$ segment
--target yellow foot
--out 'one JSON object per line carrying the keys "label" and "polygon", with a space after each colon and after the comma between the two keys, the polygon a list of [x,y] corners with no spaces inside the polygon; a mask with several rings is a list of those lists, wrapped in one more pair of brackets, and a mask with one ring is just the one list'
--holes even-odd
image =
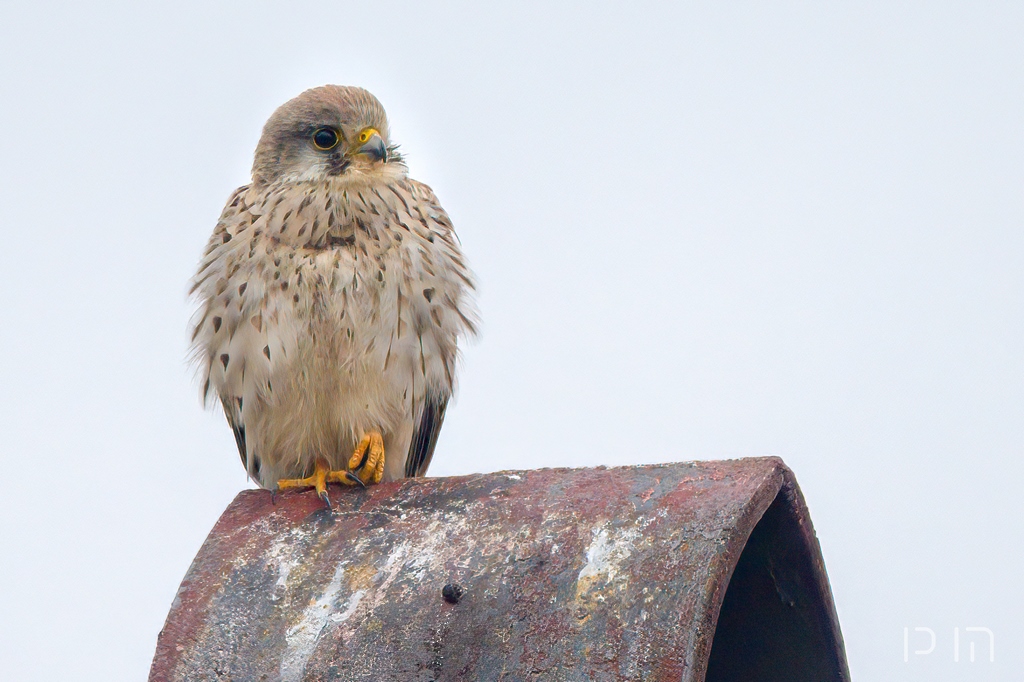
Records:
{"label": "yellow foot", "polygon": [[349,469],[357,475],[362,484],[379,483],[382,479],[384,471],[385,454],[382,436],[379,432],[371,431],[363,436],[360,442],[356,447],[349,463]]}
{"label": "yellow foot", "polygon": [[312,475],[306,478],[290,479],[280,479],[277,484],[278,489],[297,488],[304,488],[311,487],[315,489],[317,494],[330,509],[331,505],[327,491],[327,482],[336,482],[348,485],[365,485],[355,474],[348,471],[331,471],[328,462],[321,458],[316,458],[314,465],[314,471]]}

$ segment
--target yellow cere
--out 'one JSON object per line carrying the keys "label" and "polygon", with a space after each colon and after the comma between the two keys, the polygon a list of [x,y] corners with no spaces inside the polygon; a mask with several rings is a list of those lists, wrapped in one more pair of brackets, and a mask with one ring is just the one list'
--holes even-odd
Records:
{"label": "yellow cere", "polygon": [[372,128],[368,128],[359,133],[358,141],[360,144],[364,144],[370,140],[373,135],[379,135],[379,133],[376,129]]}

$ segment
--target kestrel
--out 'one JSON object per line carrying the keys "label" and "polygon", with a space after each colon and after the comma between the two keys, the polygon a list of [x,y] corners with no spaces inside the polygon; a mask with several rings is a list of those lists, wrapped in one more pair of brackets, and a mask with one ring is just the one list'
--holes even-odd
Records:
{"label": "kestrel", "polygon": [[240,455],[249,477],[265,488],[312,487],[329,506],[326,482],[362,485],[426,473],[454,386],[458,339],[474,332],[473,281],[451,223],[429,186],[409,178],[401,155],[390,141],[386,114],[378,99],[362,88],[329,85],[309,90],[281,106],[267,121],[255,153],[251,182],[231,194],[206,249],[190,289],[200,303],[192,333],[192,351],[200,370],[204,403],[216,395],[234,432]]}

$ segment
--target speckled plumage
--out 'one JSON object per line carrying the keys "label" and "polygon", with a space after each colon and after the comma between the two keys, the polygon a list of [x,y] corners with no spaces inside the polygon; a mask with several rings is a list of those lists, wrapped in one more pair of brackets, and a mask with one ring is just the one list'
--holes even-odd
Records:
{"label": "speckled plumage", "polygon": [[[425,473],[454,384],[458,337],[473,333],[472,279],[450,221],[430,188],[408,177],[406,167],[389,142],[386,117],[380,103],[364,89],[326,86],[308,91],[282,106],[267,123],[255,156],[252,183],[232,193],[205,251],[191,289],[201,304],[193,328],[193,355],[200,369],[204,400],[218,397],[235,434],[246,472],[261,485],[273,488],[279,479],[308,476],[319,456],[334,469],[343,469],[363,433],[377,430],[385,437],[385,480]],[[355,141],[361,129],[375,129],[389,150],[382,159],[359,153]],[[334,126],[342,135],[337,151],[326,152],[315,147],[308,136],[320,126]]]}

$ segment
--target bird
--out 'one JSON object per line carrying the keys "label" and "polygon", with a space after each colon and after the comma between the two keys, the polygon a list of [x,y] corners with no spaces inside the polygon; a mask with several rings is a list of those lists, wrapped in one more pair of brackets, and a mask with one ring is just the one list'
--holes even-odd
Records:
{"label": "bird", "polygon": [[476,335],[475,280],[450,219],[430,187],[409,177],[405,159],[391,139],[385,109],[373,94],[359,87],[327,85],[305,91],[276,109],[265,124],[254,154],[251,182],[232,192],[207,244],[189,291],[198,303],[191,325],[191,357],[198,369],[203,404],[221,403],[248,477],[266,489],[312,488],[329,508],[328,482],[360,486],[426,474],[455,384],[460,341]]}

